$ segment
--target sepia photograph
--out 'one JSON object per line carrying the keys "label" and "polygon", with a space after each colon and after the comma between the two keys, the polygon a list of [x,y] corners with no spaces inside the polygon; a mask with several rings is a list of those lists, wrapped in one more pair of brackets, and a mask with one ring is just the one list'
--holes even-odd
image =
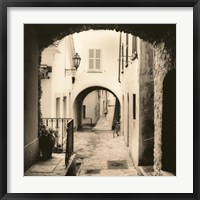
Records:
{"label": "sepia photograph", "polygon": [[24,176],[176,176],[176,59],[176,24],[24,24]]}
{"label": "sepia photograph", "polygon": [[120,1],[50,0],[33,0],[29,1],[17,0],[0,0],[0,36],[1,40],[0,49],[1,98],[0,169],[0,199],[64,199],[68,200],[83,199],[99,200],[116,199],[135,199],[140,200],[155,199],[199,199],[199,168],[200,164],[199,139],[199,71],[200,29],[199,19],[200,7],[199,0],[192,1],[188,0],[139,1],[135,0],[125,1]]}

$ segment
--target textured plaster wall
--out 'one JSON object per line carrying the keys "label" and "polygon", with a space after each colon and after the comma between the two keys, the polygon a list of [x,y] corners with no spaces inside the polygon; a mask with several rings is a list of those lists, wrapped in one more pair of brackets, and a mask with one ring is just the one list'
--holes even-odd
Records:
{"label": "textured plaster wall", "polygon": [[[24,102],[24,154],[25,158],[24,167],[25,170],[33,164],[39,154],[39,147],[37,142],[32,142],[37,140],[38,136],[38,76],[39,54],[39,47],[37,42],[37,38],[35,37],[33,31],[30,29],[26,29],[25,27],[24,50],[24,85],[24,95],[25,93]],[[28,160],[27,158],[28,155]]]}
{"label": "textured plaster wall", "polygon": [[160,175],[160,171],[162,168],[162,161],[161,163],[162,157],[162,149],[161,151],[162,143],[162,126],[163,106],[163,81],[166,75],[171,69],[175,68],[175,63],[174,52],[173,55],[171,49],[167,48],[164,42],[162,42],[155,46],[154,51],[154,57],[155,55],[154,62],[154,129],[155,127],[154,134],[155,139],[154,144],[154,170],[156,174]]}
{"label": "textured plaster wall", "polygon": [[141,41],[141,49],[140,70],[140,133],[139,154],[139,165],[151,165],[153,164],[153,160],[154,132],[154,88],[153,83],[154,85],[153,72],[153,48],[152,44],[149,43],[144,41]]}
{"label": "textured plaster wall", "polygon": [[26,171],[34,162],[35,164],[35,160],[38,158],[39,154],[39,139],[37,138],[31,142],[24,147],[24,171]]}

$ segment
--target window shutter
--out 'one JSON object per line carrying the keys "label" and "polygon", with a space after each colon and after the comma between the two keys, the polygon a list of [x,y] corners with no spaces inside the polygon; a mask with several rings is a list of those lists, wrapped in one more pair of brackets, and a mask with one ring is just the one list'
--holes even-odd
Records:
{"label": "window shutter", "polygon": [[89,52],[89,69],[93,69],[94,67],[94,49],[90,49]]}
{"label": "window shutter", "polygon": [[96,69],[100,69],[100,59],[96,59]]}
{"label": "window shutter", "polygon": [[89,52],[89,58],[94,58],[94,49],[90,49]]}
{"label": "window shutter", "polygon": [[100,59],[100,49],[96,49],[96,58]]}
{"label": "window shutter", "polygon": [[101,53],[100,49],[96,49],[96,69],[100,69],[100,60],[101,56],[100,53]]}
{"label": "window shutter", "polygon": [[89,59],[89,69],[93,69],[94,65],[94,59]]}
{"label": "window shutter", "polygon": [[135,36],[132,36],[132,53],[137,52],[137,41]]}

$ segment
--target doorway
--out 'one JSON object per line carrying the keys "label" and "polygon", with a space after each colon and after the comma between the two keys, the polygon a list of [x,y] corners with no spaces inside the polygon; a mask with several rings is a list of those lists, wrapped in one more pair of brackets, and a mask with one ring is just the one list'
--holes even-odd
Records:
{"label": "doorway", "polygon": [[176,175],[176,69],[172,69],[166,76],[163,83],[163,110],[162,139],[162,170],[166,171],[171,172]]}

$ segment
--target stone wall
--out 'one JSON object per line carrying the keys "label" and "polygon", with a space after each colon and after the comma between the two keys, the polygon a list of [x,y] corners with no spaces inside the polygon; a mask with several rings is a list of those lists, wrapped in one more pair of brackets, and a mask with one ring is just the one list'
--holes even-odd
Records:
{"label": "stone wall", "polygon": [[147,42],[143,41],[141,42],[140,69],[140,137],[139,142],[140,140],[139,149],[139,165],[153,165],[153,159],[154,131],[154,105],[153,101],[154,101],[153,70],[153,45]]}
{"label": "stone wall", "polygon": [[156,45],[155,44],[154,53],[154,130],[154,167],[155,175],[161,175],[162,163],[162,148],[161,150],[162,144],[162,125],[163,105],[163,81],[166,75],[171,69],[175,68],[175,52],[172,53],[172,49],[167,47],[164,42],[162,42]]}

